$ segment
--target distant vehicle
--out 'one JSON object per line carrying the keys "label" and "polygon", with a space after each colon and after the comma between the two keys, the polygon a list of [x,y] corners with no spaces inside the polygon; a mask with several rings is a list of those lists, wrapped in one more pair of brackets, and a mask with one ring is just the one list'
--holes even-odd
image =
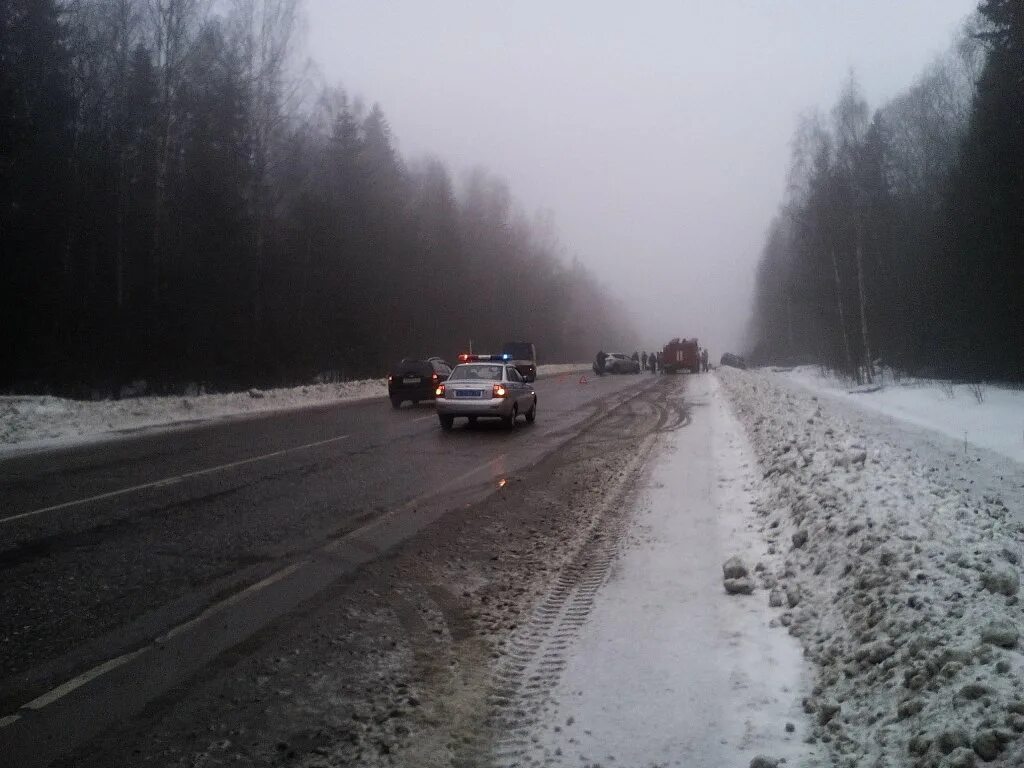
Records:
{"label": "distant vehicle", "polygon": [[700,373],[701,363],[700,352],[697,339],[673,338],[663,349],[661,366],[666,373],[674,373],[681,370],[686,370],[692,373]]}
{"label": "distant vehicle", "polygon": [[726,367],[732,367],[740,369],[746,369],[747,365],[745,359],[741,356],[730,353],[726,353],[722,355],[720,362],[721,366]]}
{"label": "distant vehicle", "polygon": [[628,355],[621,353],[614,352],[608,354],[605,360],[605,372],[622,374],[631,373],[640,373],[640,366],[639,361],[634,360]]}
{"label": "distant vehicle", "polygon": [[537,374],[537,362],[535,345],[531,342],[506,342],[502,348],[502,355],[509,355],[509,359],[527,382],[535,382]]}
{"label": "distant vehicle", "polygon": [[439,422],[444,431],[451,431],[455,417],[466,417],[471,425],[479,418],[499,418],[509,427],[514,427],[517,418],[522,414],[530,424],[536,419],[537,398],[534,388],[504,356],[460,355],[460,361],[464,356],[467,360],[456,366],[446,381],[437,385],[435,392]]}
{"label": "distant vehicle", "polygon": [[447,379],[453,369],[440,357],[433,357],[426,360],[412,359],[406,358],[393,368],[388,377],[388,394],[393,408],[398,409],[406,400],[416,404],[422,400],[434,400],[437,385]]}

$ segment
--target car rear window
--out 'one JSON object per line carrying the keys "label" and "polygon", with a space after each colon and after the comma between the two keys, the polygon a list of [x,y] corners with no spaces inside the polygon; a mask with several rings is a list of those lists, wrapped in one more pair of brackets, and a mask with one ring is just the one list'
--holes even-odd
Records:
{"label": "car rear window", "polygon": [[510,343],[503,346],[502,353],[511,355],[512,359],[519,360],[533,360],[533,351],[531,343]]}
{"label": "car rear window", "polygon": [[434,371],[432,365],[426,361],[414,360],[408,360],[398,364],[393,373],[398,376],[415,375],[430,377]]}
{"label": "car rear window", "polygon": [[455,380],[477,380],[502,381],[502,365],[472,364],[457,365],[449,378]]}

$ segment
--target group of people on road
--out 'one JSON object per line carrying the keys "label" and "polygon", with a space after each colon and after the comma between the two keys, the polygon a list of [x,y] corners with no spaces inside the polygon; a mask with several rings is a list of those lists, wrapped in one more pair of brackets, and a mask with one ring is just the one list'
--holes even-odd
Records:
{"label": "group of people on road", "polygon": [[636,351],[633,359],[641,361],[641,370],[649,370],[655,374],[661,367],[661,353],[652,352],[649,354],[643,350],[638,359]]}

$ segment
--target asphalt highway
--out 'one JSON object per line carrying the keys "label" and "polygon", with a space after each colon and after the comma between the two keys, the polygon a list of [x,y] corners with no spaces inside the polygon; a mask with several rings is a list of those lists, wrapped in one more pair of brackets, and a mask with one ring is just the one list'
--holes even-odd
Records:
{"label": "asphalt highway", "polygon": [[656,383],[654,376],[590,376],[581,384],[578,373],[538,380],[538,422],[508,430],[495,421],[442,433],[431,403],[394,411],[386,400],[314,408],[152,433],[65,450],[33,453],[0,461],[0,764],[45,765],[120,719],[130,717],[156,696],[362,564],[387,555],[388,549],[456,507],[489,494],[518,470],[536,464],[617,405]]}

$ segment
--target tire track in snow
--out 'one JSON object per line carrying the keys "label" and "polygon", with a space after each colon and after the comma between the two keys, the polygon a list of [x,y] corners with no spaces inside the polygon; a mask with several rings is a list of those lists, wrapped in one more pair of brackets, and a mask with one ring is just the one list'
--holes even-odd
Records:
{"label": "tire track in snow", "polygon": [[492,688],[487,698],[489,727],[495,737],[491,763],[502,768],[511,768],[535,763],[529,756],[531,727],[544,715],[553,691],[569,661],[570,650],[593,607],[597,593],[608,577],[628,521],[629,496],[660,432],[684,426],[688,422],[682,402],[678,398],[670,400],[666,391],[660,391],[655,402],[639,401],[639,414],[635,408],[624,409],[600,436],[580,444],[576,449],[585,451],[607,441],[607,433],[627,428],[636,439],[638,419],[651,422],[649,433],[642,437],[634,457],[614,479],[613,491],[605,495],[592,517],[592,521],[584,543],[555,579],[554,586],[535,608],[526,623],[512,634],[494,673]]}

